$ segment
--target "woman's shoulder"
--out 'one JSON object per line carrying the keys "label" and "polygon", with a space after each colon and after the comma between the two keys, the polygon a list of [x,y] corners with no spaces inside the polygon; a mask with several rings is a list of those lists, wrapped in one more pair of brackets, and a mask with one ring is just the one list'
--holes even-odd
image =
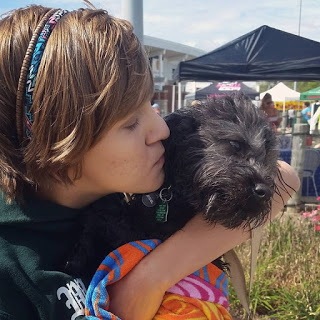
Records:
{"label": "woman's shoulder", "polygon": [[[60,271],[56,270],[54,264],[50,263],[50,266],[42,261],[48,257],[43,257],[43,252],[46,250],[45,243],[41,253],[41,246],[35,248],[26,241],[19,241],[13,238],[11,234],[0,227],[0,253],[1,257],[0,268],[0,276],[1,280],[0,293],[0,320],[2,314],[8,315],[6,319],[70,319],[84,314],[84,310],[86,290],[86,286],[82,279],[73,277]],[[48,256],[51,254],[55,255],[48,246],[47,250]],[[43,239],[37,239],[39,243]],[[19,305],[17,308],[17,301]]]}
{"label": "woman's shoulder", "polygon": [[[79,235],[75,212],[38,200],[33,200],[23,205],[16,203],[8,204],[4,201],[0,201],[0,276],[1,280],[0,293],[0,308],[1,312],[12,315],[14,319],[70,319],[80,315],[84,315],[84,308],[86,288],[87,283],[81,279],[67,274],[59,267],[59,263],[72,249],[72,244]],[[54,215],[56,209],[61,213]],[[17,309],[17,300],[20,304]],[[64,217],[63,212],[67,213]]]}
{"label": "woman's shoulder", "polygon": [[0,297],[0,319],[3,319],[2,314],[6,315],[8,320],[13,319],[70,319],[79,316],[84,316],[85,312],[84,308],[85,302],[86,288],[81,279],[75,279],[66,275],[60,275],[56,272],[35,270],[32,275],[27,271],[23,270],[23,267],[16,262],[10,264],[11,271],[0,268],[0,277],[6,280],[1,280]]}

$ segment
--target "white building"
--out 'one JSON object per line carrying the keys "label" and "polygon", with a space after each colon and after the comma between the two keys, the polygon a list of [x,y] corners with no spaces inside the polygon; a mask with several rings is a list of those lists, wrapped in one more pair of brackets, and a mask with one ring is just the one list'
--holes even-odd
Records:
{"label": "white building", "polygon": [[206,51],[189,46],[174,42],[153,37],[144,35],[144,46],[149,57],[152,70],[154,76],[155,88],[156,93],[154,99],[161,107],[161,114],[164,115],[172,111],[172,96],[173,74],[175,70],[180,62],[192,59],[202,55],[206,53]]}
{"label": "white building", "polygon": [[173,111],[172,103],[174,103],[176,95],[171,93],[175,91],[173,86],[173,74],[179,63],[182,61],[193,59],[206,53],[205,51],[185,45],[149,36],[144,35],[143,26],[143,0],[122,0],[121,3],[122,18],[131,22],[136,35],[144,45],[147,53],[150,59],[150,63],[152,67],[152,71],[154,76],[155,90],[154,102],[157,102],[160,106],[162,116],[172,111]]}
{"label": "white building", "polygon": [[162,90],[161,85],[172,85],[172,76],[174,71],[177,67],[180,62],[192,59],[202,55],[206,53],[206,51],[189,46],[174,42],[153,37],[144,35],[144,45],[152,66],[152,70],[154,75],[155,83],[160,87],[156,88]]}

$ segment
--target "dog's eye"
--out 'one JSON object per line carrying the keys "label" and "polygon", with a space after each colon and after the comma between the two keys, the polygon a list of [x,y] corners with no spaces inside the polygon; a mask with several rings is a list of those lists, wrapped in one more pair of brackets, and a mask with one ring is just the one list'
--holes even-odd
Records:
{"label": "dog's eye", "polygon": [[230,144],[234,150],[239,151],[241,150],[241,143],[237,141],[232,140],[228,142],[230,143]]}

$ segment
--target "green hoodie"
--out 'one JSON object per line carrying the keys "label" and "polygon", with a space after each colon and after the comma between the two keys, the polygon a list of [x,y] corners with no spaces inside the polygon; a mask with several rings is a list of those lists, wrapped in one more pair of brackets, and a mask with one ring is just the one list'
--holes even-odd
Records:
{"label": "green hoodie", "polygon": [[0,319],[13,319],[34,320],[41,319],[45,320],[84,319],[84,309],[86,288],[90,279],[78,279],[57,270],[57,266],[68,256],[78,235],[77,217],[81,211],[37,199],[28,200],[24,206],[14,203],[10,205],[5,203],[4,198],[0,192]]}

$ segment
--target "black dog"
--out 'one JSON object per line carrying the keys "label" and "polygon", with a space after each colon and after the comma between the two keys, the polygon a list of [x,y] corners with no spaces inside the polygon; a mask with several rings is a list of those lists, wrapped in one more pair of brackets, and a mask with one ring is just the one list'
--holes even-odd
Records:
{"label": "black dog", "polygon": [[[153,238],[164,240],[181,228],[197,213],[202,213],[210,224],[219,223],[228,228],[251,225],[258,226],[267,220],[272,198],[275,188],[275,178],[278,172],[277,167],[278,150],[276,136],[264,115],[242,93],[237,95],[210,100],[195,107],[181,109],[169,115],[165,119],[171,131],[170,137],[164,142],[165,150],[165,182],[161,189],[151,194],[135,195],[130,203],[126,204],[123,195],[117,194],[104,197],[88,208],[83,220],[83,234],[67,264],[67,270],[80,275],[89,269],[93,274],[105,256],[114,249],[130,241]],[[217,264],[220,268],[224,267],[220,260],[216,260]]]}

